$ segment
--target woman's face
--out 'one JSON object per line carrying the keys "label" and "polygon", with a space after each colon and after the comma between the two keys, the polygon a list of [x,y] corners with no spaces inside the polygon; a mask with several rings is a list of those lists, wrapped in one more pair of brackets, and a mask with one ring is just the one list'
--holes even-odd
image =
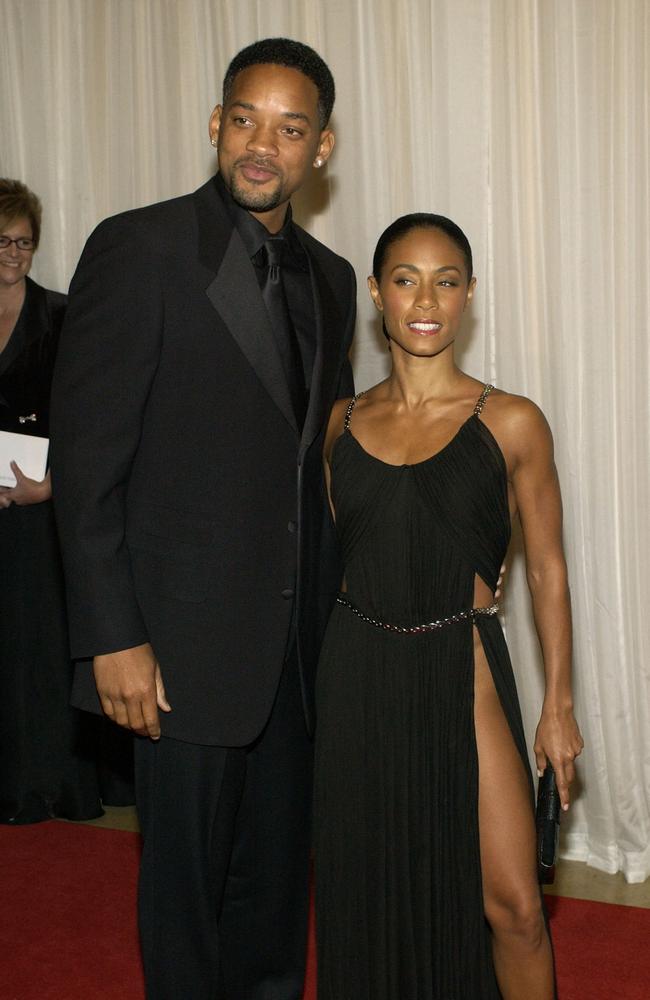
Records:
{"label": "woman's face", "polygon": [[[34,251],[20,250],[15,243],[10,243],[8,247],[0,249],[0,286],[9,286],[16,285],[23,281],[31,267]],[[26,238],[31,240],[33,235],[30,222],[25,216],[10,222],[0,219],[0,235],[15,239]]]}
{"label": "woman's face", "polygon": [[453,344],[461,323],[462,315],[473,295],[475,278],[468,281],[467,268],[464,256],[454,242],[441,230],[429,227],[415,229],[392,244],[387,252],[379,282],[372,275],[368,280],[371,295],[376,306],[382,312],[392,348],[396,347],[415,357],[428,357],[436,355]]}

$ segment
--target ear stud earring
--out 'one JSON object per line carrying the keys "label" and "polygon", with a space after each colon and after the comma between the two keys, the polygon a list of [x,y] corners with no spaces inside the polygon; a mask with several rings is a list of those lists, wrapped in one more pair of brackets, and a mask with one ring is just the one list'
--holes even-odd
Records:
{"label": "ear stud earring", "polygon": [[217,146],[217,139],[214,137],[212,137],[211,140],[211,145],[216,148]]}
{"label": "ear stud earring", "polygon": [[321,158],[317,158],[315,161],[314,165],[316,168],[320,168],[323,164],[323,160]]}

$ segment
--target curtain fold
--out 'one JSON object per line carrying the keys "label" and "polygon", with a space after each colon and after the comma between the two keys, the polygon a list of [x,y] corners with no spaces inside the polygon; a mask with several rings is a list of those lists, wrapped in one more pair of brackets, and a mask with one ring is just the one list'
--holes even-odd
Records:
{"label": "curtain fold", "polygon": [[[458,359],[471,374],[535,399],[553,427],[565,509],[565,532],[574,606],[577,712],[585,739],[577,801],[563,824],[562,853],[638,882],[650,874],[650,633],[645,619],[650,597],[646,561],[650,547],[649,378],[650,242],[650,5],[644,0],[417,0],[399,6],[387,0],[246,0],[240,4],[199,0],[0,0],[0,174],[24,179],[44,200],[44,230],[33,276],[50,287],[66,289],[87,234],[107,214],[193,190],[213,172],[215,162],[206,127],[230,56],[257,37],[285,34],[310,43],[328,60],[337,82],[336,153],[296,200],[296,215],[315,235],[352,260],[359,280],[359,323],[353,357],[358,388],[366,388],[387,374],[386,349],[364,286],[376,237],[397,215],[422,209],[450,215],[465,229],[473,246],[479,283]],[[506,626],[531,744],[542,692],[541,668],[525,583],[520,539],[515,538],[512,568],[506,584]]]}

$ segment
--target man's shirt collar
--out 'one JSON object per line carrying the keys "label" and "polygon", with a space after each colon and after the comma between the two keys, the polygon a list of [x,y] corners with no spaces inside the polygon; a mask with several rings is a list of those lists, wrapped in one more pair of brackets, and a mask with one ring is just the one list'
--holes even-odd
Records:
{"label": "man's shirt collar", "polygon": [[[215,176],[215,182],[217,189],[232,222],[241,237],[249,257],[257,264],[259,259],[258,255],[270,234],[266,227],[247,210],[241,207],[234,199],[221,176],[218,172]],[[292,208],[288,203],[284,224],[278,234],[285,238],[287,246],[286,259],[289,265],[305,271],[309,268],[307,255],[298,238],[292,219]]]}

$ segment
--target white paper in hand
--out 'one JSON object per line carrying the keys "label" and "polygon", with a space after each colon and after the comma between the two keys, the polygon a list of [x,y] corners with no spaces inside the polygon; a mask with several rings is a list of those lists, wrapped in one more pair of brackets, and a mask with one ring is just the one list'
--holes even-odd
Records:
{"label": "white paper in hand", "polygon": [[0,430],[0,485],[11,487],[16,486],[16,479],[10,465],[11,460],[16,462],[24,474],[29,478],[39,481],[43,480],[46,471],[49,442],[48,438],[13,433]]}

